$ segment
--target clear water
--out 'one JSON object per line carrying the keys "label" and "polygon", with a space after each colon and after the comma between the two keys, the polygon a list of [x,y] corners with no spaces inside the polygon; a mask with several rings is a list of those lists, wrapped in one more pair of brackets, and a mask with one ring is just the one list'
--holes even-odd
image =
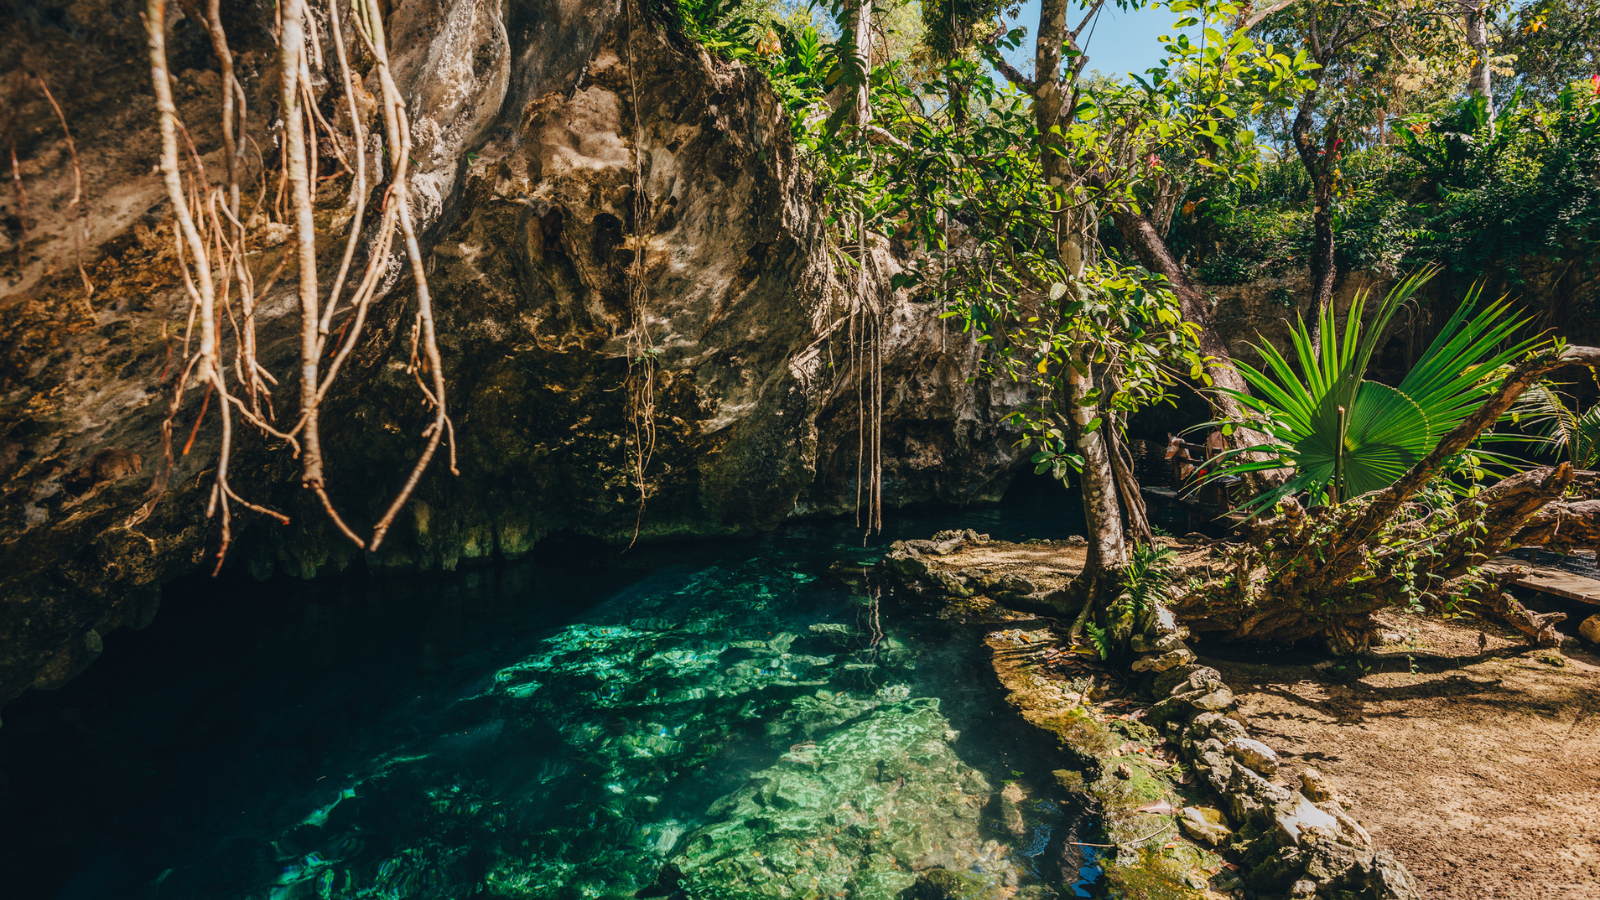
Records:
{"label": "clear water", "polygon": [[[96,666],[56,694],[30,694],[7,710],[0,740],[6,834],[0,850],[8,898],[178,898],[631,897],[641,890],[695,897],[895,897],[921,872],[938,866],[958,875],[972,896],[1089,896],[1095,864],[1065,840],[1094,841],[1081,815],[1048,794],[1049,771],[1062,763],[1004,711],[974,634],[883,596],[860,573],[892,538],[968,526],[1010,537],[1065,535],[1059,499],[1036,490],[1021,502],[956,516],[902,517],[868,547],[848,524],[796,526],[762,538],[618,551],[555,543],[530,563],[450,576],[321,584],[198,582],[171,594],[157,623],[141,635],[117,635]],[[1030,786],[1022,829],[997,828],[998,794],[1007,779]]]}

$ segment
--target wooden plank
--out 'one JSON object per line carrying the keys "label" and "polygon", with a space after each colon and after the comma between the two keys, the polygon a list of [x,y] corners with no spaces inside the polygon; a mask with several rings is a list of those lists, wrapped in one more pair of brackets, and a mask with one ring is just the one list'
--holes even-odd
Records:
{"label": "wooden plank", "polygon": [[1513,577],[1512,585],[1551,594],[1589,605],[1600,607],[1600,580],[1586,577],[1550,567],[1527,562],[1513,557],[1503,556],[1486,563],[1484,569],[1508,574],[1514,566],[1527,571]]}

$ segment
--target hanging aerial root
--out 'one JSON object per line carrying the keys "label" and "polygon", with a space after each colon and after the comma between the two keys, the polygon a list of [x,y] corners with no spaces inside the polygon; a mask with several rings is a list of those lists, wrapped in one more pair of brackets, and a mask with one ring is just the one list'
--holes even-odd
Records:
{"label": "hanging aerial root", "polygon": [[[87,221],[83,204],[84,192],[82,167],[76,149],[75,141],[63,110],[52,94],[42,76],[37,73],[31,73],[40,90],[55,113],[64,133],[73,167],[74,179],[74,192],[67,208],[72,217],[76,266],[85,289],[84,304],[90,320],[95,320],[97,315],[93,305],[94,286],[88,275],[83,259],[83,249],[87,231]],[[13,169],[15,173],[15,159],[13,146]]]}
{"label": "hanging aerial root", "polygon": [[628,294],[629,322],[625,348],[628,359],[628,373],[625,381],[627,413],[631,430],[631,477],[638,495],[635,526],[628,548],[632,547],[639,537],[646,508],[648,493],[647,473],[656,445],[655,406],[658,366],[647,323],[648,293],[645,262],[650,231],[647,225],[649,214],[646,178],[643,167],[643,131],[633,49],[636,32],[634,0],[625,0],[628,29],[626,48],[633,120],[632,189],[631,199],[634,229],[634,254],[628,271]]}
{"label": "hanging aerial root", "polygon": [[[231,502],[287,522],[287,517],[241,499],[229,486],[228,478],[232,447],[232,399],[220,360],[218,327],[219,311],[212,253],[196,222],[195,213],[205,214],[206,206],[198,199],[198,183],[193,181],[190,193],[185,192],[177,139],[181,127],[172,95],[165,48],[166,0],[148,0],[144,17],[161,140],[160,169],[177,224],[174,232],[178,263],[185,290],[191,300],[191,325],[197,318],[200,329],[200,342],[174,389],[174,397],[162,432],[168,473],[171,465],[171,419],[177,414],[189,376],[193,372],[219,398],[220,446],[206,513],[217,518],[221,531],[216,570],[220,569],[231,541]],[[154,504],[148,502],[130,521],[130,526],[149,516]],[[205,177],[195,153],[197,180]],[[165,486],[167,473],[163,473],[156,484]],[[213,223],[207,222],[208,234]]]}
{"label": "hanging aerial root", "polygon": [[[207,387],[183,453],[191,451],[216,398],[220,448],[206,509],[220,524],[219,567],[231,540],[232,508],[236,505],[288,522],[286,517],[240,498],[228,482],[235,414],[266,436],[284,441],[300,460],[302,486],[313,492],[336,528],[360,548],[369,546],[340,516],[327,490],[320,407],[358,342],[399,234],[416,287],[418,306],[411,365],[425,401],[436,413],[422,435],[427,445],[375,528],[369,545],[375,551],[442,442],[448,442],[451,472],[456,472],[454,433],[445,405],[445,386],[425,268],[410,211],[407,176],[412,147],[404,102],[390,72],[380,11],[367,1],[355,0],[348,9],[359,39],[375,59],[392,174],[361,275],[346,294],[361,243],[369,192],[364,127],[336,0],[329,0],[328,22],[350,121],[349,155],[339,133],[316,106],[311,72],[327,70],[320,37],[304,0],[285,0],[277,5],[282,163],[274,199],[263,167],[254,211],[243,210],[246,145],[256,146],[248,134],[246,98],[221,21],[220,1],[178,0],[206,31],[222,71],[221,131],[227,183],[214,187],[173,103],[164,42],[167,0],[147,0],[145,23],[161,136],[161,172],[174,213],[174,238],[180,280],[189,301],[180,367],[173,366],[172,343],[162,375],[181,367],[162,429],[164,466],[152,486],[150,500],[128,521],[130,527],[148,518],[171,480],[174,424],[191,384]],[[260,284],[250,266],[249,222],[264,211],[293,226],[300,314],[299,412],[292,428],[274,426],[271,389],[280,382],[257,358],[256,315],[258,301],[273,289],[287,259]],[[349,175],[351,216],[340,262],[324,298],[317,266],[315,207],[318,183]],[[343,171],[324,175],[318,171],[318,140],[326,134]],[[79,180],[73,203],[82,210],[82,177],[69,131],[68,138]],[[222,361],[227,329],[233,334],[231,364]],[[334,316],[349,314],[332,339]],[[39,79],[65,129],[65,117]],[[227,383],[231,369],[239,394]],[[179,153],[180,135],[188,152]]]}
{"label": "hanging aerial root", "polygon": [[356,22],[366,45],[375,58],[382,94],[382,108],[391,151],[394,174],[389,200],[396,211],[416,286],[421,345],[433,382],[430,399],[435,409],[435,419],[425,432],[427,443],[401,490],[375,528],[370,547],[377,550],[397,514],[407,501],[443,439],[448,438],[451,474],[458,474],[453,428],[447,413],[442,359],[439,353],[425,268],[410,214],[406,176],[411,151],[410,128],[405,113],[405,102],[393,79],[389,64],[382,20],[376,5],[366,0],[355,0]]}

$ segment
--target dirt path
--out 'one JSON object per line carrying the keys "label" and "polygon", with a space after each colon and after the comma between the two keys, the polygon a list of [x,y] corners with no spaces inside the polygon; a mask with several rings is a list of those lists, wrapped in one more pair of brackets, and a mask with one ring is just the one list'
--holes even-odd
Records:
{"label": "dirt path", "polygon": [[[1365,670],[1342,670],[1340,662],[1311,654],[1257,654],[1215,643],[1192,642],[1201,663],[1215,667],[1233,689],[1253,736],[1271,746],[1285,763],[1275,781],[1293,785],[1308,766],[1331,777],[1379,848],[1391,849],[1414,876],[1427,900],[1600,900],[1600,656],[1575,645],[1563,656],[1528,649],[1521,636],[1495,626],[1381,613],[1387,631],[1402,637],[1367,661]],[[936,561],[937,568],[983,580],[1020,576],[1044,591],[1061,586],[1084,563],[1081,545],[994,542],[969,545]],[[1176,541],[1180,564],[1204,551]]]}
{"label": "dirt path", "polygon": [[1241,663],[1201,656],[1231,683],[1256,735],[1279,751],[1291,775],[1310,765],[1333,777],[1378,845],[1392,849],[1417,879],[1428,900],[1600,900],[1600,657],[1570,649],[1564,665],[1552,665],[1499,631],[1489,631],[1481,652],[1479,627],[1393,615],[1388,625],[1409,640],[1384,651],[1368,673],[1352,681],[1327,666]]}

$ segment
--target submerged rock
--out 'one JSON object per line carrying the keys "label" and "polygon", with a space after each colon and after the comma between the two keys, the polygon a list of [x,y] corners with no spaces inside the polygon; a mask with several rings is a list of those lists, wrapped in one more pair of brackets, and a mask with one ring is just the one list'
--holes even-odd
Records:
{"label": "submerged rock", "polygon": [[[916,699],[883,708],[807,746],[793,748],[777,764],[754,775],[745,786],[710,806],[712,823],[690,834],[670,861],[678,887],[689,896],[711,898],[846,896],[868,900],[893,900],[902,896],[970,898],[1035,895],[1026,883],[1039,881],[1028,871],[1030,845],[1015,850],[993,838],[982,811],[994,798],[993,788],[981,773],[962,762],[950,745],[956,736],[932,699]],[[1050,825],[1023,811],[1020,792],[1008,787],[1000,802],[1010,804],[1006,824],[1040,844],[1034,856],[1050,841]]]}

